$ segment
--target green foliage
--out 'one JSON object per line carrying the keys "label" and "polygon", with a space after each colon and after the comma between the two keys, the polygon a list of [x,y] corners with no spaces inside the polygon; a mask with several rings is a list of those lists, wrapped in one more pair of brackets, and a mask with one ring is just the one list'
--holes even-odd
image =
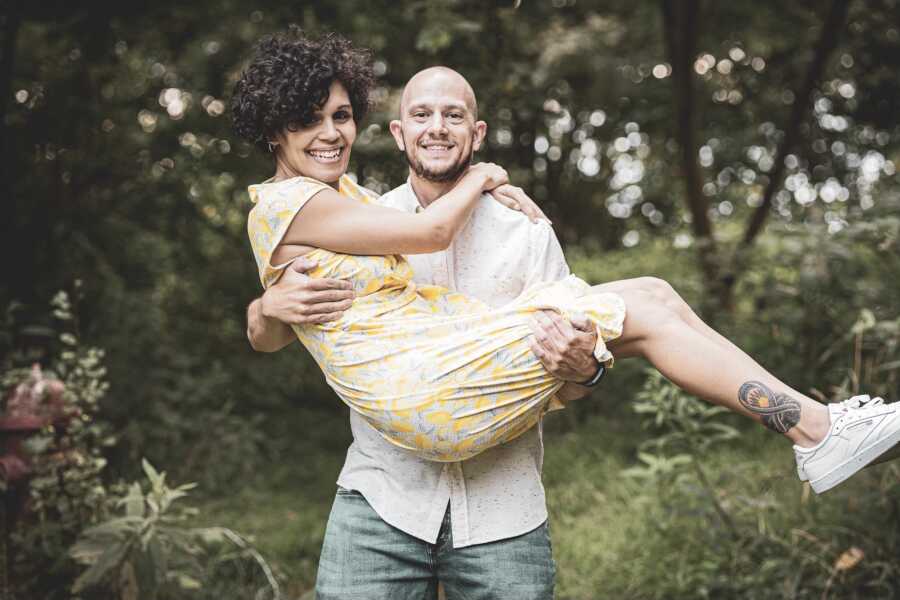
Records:
{"label": "green foliage", "polygon": [[[403,83],[426,64],[443,63],[463,71],[478,92],[480,116],[491,125],[482,158],[499,162],[545,207],[578,270],[596,281],[646,274],[665,275],[697,306],[705,303],[707,281],[696,271],[696,241],[683,204],[676,107],[660,3],[610,2],[348,2],[292,4],[267,0],[252,6],[231,0],[211,4],[158,2],[129,6],[103,0],[70,7],[57,3],[16,4],[18,18],[2,21],[0,35],[15,44],[15,53],[3,54],[4,126],[3,167],[11,207],[0,229],[0,252],[8,262],[0,288],[0,305],[17,299],[29,324],[44,299],[79,276],[88,300],[82,334],[106,350],[110,380],[125,391],[103,409],[121,440],[109,463],[115,473],[131,475],[141,455],[213,490],[247,474],[276,451],[263,429],[301,401],[319,407],[337,405],[312,360],[301,351],[258,357],[246,345],[243,314],[247,303],[260,292],[244,229],[248,184],[269,177],[272,165],[232,135],[226,112],[229,91],[255,40],[294,21],[313,33],[336,30],[373,49],[380,75],[376,107],[353,149],[352,171],[369,187],[384,191],[404,180],[406,168],[386,130]],[[808,52],[821,24],[821,10],[807,5],[792,6],[782,14],[739,3],[706,3],[696,49],[703,65],[694,75],[698,108],[697,141],[705,147],[701,175],[728,263],[742,227],[764,187],[791,105],[791,93],[809,61]],[[882,25],[897,19],[895,3],[854,3],[847,28],[804,115],[804,129],[787,174],[795,178],[779,192],[771,216],[777,224],[865,223],[883,201],[883,190],[896,190],[896,77],[892,76],[898,41]],[[757,247],[743,270],[739,302],[773,297],[767,278],[791,278],[778,249]],[[791,372],[803,372],[821,338],[817,335],[783,344],[804,347],[788,358]],[[0,339],[0,352],[21,341]]]}
{"label": "green foliage", "polygon": [[790,226],[763,240],[758,252],[748,264],[745,283],[737,289],[742,313],[748,316],[736,322],[730,333],[747,341],[744,345],[751,355],[761,357],[762,364],[788,380],[797,389],[811,389],[821,400],[863,392],[895,399],[899,396],[897,361],[900,357],[897,299],[900,295],[900,224],[896,216],[900,207],[900,196],[886,193],[863,221],[848,224],[841,230],[832,234],[826,226]]}
{"label": "green foliage", "polygon": [[[24,446],[29,453],[32,475],[28,487],[27,512],[12,531],[13,559],[13,579],[24,596],[51,598],[63,597],[57,583],[73,577],[74,565],[63,559],[66,550],[82,529],[100,520],[106,515],[115,486],[108,486],[103,478],[107,461],[102,453],[116,442],[106,422],[99,415],[99,403],[108,389],[102,349],[82,346],[77,335],[77,321],[67,294],[59,292],[52,301],[53,315],[58,323],[58,353],[51,363],[50,373],[42,377],[42,381],[53,381],[54,372],[63,386],[61,407],[54,407],[57,417],[40,432],[26,439]],[[16,368],[7,362],[2,377],[4,396],[21,383],[36,384],[34,371]],[[42,414],[39,405],[35,414]]]}
{"label": "green foliage", "polygon": [[[11,307],[0,320],[0,352],[10,384],[29,374],[18,369],[39,361],[71,380],[81,414],[73,431],[44,432],[32,442],[47,471],[59,438],[102,449],[106,457],[81,449],[83,483],[38,479],[44,521],[30,522],[28,549],[16,555],[19,576],[45,586],[26,597],[59,598],[75,570],[63,553],[80,526],[96,523],[104,503],[87,492],[99,474],[134,479],[143,455],[180,480],[203,482],[204,502],[230,522],[246,523],[263,536],[300,592],[311,584],[331,489],[348,440],[345,413],[307,354],[295,348],[273,355],[254,355],[245,340],[243,308],[260,291],[244,231],[246,185],[270,176],[272,165],[232,136],[225,109],[231,87],[256,38],[296,22],[313,33],[336,30],[373,49],[380,75],[377,106],[354,146],[352,170],[363,184],[383,192],[404,180],[406,168],[386,131],[402,86],[411,74],[428,64],[448,64],[472,81],[489,134],[480,158],[502,163],[550,214],[575,272],[595,282],[645,275],[666,277],[693,306],[706,305],[709,282],[697,265],[698,241],[684,200],[678,117],[660,2],[387,2],[383,0],[301,3],[273,2],[118,3],[103,1],[14,3],[0,22],[0,172],[9,206],[0,228],[0,305]],[[789,3],[774,11],[751,2],[703,3],[693,75],[700,180],[719,244],[714,260],[738,276],[734,310],[715,324],[779,376],[825,400],[863,392],[898,398],[900,267],[898,73],[897,1],[852,2],[845,27],[803,114],[796,147],[785,159],[787,181],[777,186],[767,230],[749,250],[740,248],[742,226],[764,192],[822,21],[822,5]],[[889,597],[897,554],[896,507],[869,473],[848,491],[800,505],[792,486],[772,480],[771,466],[736,468],[744,455],[776,452],[771,443],[747,435],[699,452],[696,433],[668,419],[665,447],[634,447],[631,411],[618,411],[645,384],[642,368],[624,361],[609,375],[594,402],[577,403],[547,425],[556,435],[548,454],[548,492],[553,508],[563,598],[643,598],[720,597],[820,596],[831,579],[831,597]],[[102,357],[66,343],[43,315],[44,300],[79,277],[86,302],[76,336],[104,349],[105,377],[96,375]],[[694,466],[701,465],[720,504],[742,532],[749,524],[782,531],[779,538],[751,538],[794,563],[794,573],[752,548],[743,555],[718,539],[728,534]],[[834,560],[855,544],[866,552],[857,568],[832,572]],[[78,502],[52,491],[68,487],[90,500],[85,524],[75,524]],[[654,393],[689,417],[697,405],[659,388]],[[654,480],[619,476],[631,467],[660,472]],[[885,487],[897,478],[892,466],[879,467]],[[270,484],[277,489],[277,503],[265,502]],[[89,382],[111,381],[110,394]],[[64,368],[61,352],[75,352]],[[121,495],[107,484],[105,498]],[[103,446],[114,431],[116,447]],[[268,510],[245,511],[249,502]]]}
{"label": "green foliage", "polygon": [[88,567],[73,584],[72,591],[76,594],[112,594],[121,599],[136,598],[150,600],[161,598],[182,599],[219,598],[224,591],[231,597],[280,598],[280,588],[265,560],[244,538],[227,528],[191,528],[188,521],[197,517],[197,510],[182,506],[180,502],[196,484],[187,484],[172,488],[166,484],[165,476],[144,460],[143,470],[151,485],[145,495],[139,483],[132,483],[116,504],[124,508],[124,515],[84,530],[68,554],[79,563]]}
{"label": "green foliage", "polygon": [[[640,511],[640,527],[644,521],[657,524],[641,533],[645,549],[657,562],[650,573],[641,573],[644,589],[632,597],[665,598],[813,598],[831,595],[843,598],[895,597],[900,576],[900,565],[890,559],[898,543],[890,533],[874,533],[873,528],[886,527],[887,532],[900,530],[900,506],[895,495],[900,489],[900,467],[893,464],[870,477],[863,488],[862,498],[852,494],[853,501],[886,508],[874,510],[882,517],[877,524],[866,509],[848,518],[835,513],[831,495],[821,501],[809,499],[808,483],[799,501],[773,489],[773,482],[755,478],[753,472],[764,471],[768,458],[753,444],[742,444],[745,453],[721,458],[742,436],[739,429],[718,420],[724,409],[702,403],[674,387],[657,373],[651,371],[633,406],[654,436],[641,444],[636,456],[640,463],[621,472],[642,484],[631,490],[630,510]],[[856,337],[874,327],[874,318],[862,318],[852,330]],[[667,555],[675,538],[689,559]]]}

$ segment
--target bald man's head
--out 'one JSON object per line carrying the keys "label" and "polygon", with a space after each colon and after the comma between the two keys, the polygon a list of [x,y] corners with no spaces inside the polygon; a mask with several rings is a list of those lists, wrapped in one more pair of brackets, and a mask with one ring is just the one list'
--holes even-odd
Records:
{"label": "bald man's head", "polygon": [[399,118],[391,122],[390,128],[399,148],[405,155],[411,170],[411,176],[434,183],[454,182],[470,163],[474,151],[478,150],[483,142],[487,127],[485,123],[477,120],[477,107],[474,92],[464,77],[454,70],[444,67],[431,67],[414,75],[405,86],[400,103]]}
{"label": "bald man's head", "polygon": [[455,97],[464,102],[473,119],[477,121],[477,103],[473,89],[467,80],[458,72],[450,68],[442,66],[433,66],[420,71],[413,75],[405,86],[401,97],[399,109],[401,116],[411,99],[424,94],[432,95],[437,94]]}

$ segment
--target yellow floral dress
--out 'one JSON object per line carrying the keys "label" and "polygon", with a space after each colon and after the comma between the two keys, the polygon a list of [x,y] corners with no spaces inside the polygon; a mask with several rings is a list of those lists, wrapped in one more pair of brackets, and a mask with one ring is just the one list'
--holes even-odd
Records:
{"label": "yellow floral dress", "polygon": [[[590,294],[590,287],[574,275],[557,282],[531,287],[513,302],[498,309],[441,287],[415,284],[410,264],[400,255],[374,256],[348,255],[317,248],[305,256],[318,263],[310,276],[350,280],[357,295],[352,307],[336,322],[295,326],[293,330],[324,372],[327,381],[345,403],[360,414],[391,443],[435,461],[460,461],[514,438],[536,424],[546,410],[559,407],[553,395],[564,383],[549,374],[530,350],[526,339],[532,334],[527,324],[529,314],[540,309],[553,309],[564,315],[582,312],[595,324],[599,335],[595,355],[600,362],[613,362],[604,342],[620,336],[625,314],[624,301],[616,294]],[[327,185],[309,178],[298,178],[249,186],[250,196],[255,205],[248,216],[248,231],[263,287],[276,283],[287,265],[270,265],[270,258],[304,203]],[[340,181],[340,193],[364,203],[372,200],[346,175]]]}

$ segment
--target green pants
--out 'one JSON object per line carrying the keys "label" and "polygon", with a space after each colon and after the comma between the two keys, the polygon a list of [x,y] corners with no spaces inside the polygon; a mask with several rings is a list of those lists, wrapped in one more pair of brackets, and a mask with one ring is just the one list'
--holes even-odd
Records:
{"label": "green pants", "polygon": [[457,549],[453,549],[449,509],[445,516],[436,543],[430,544],[394,528],[381,519],[360,493],[339,488],[327,526],[317,577],[316,592],[318,600],[436,600],[438,582],[442,583],[448,600],[552,600],[555,574],[547,523],[517,537]]}

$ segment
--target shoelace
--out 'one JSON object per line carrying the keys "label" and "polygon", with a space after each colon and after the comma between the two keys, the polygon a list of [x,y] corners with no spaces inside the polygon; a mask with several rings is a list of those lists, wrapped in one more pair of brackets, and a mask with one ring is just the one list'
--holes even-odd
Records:
{"label": "shoelace", "polygon": [[857,395],[836,404],[843,410],[870,408],[882,405],[884,402],[883,398],[879,397],[872,398],[868,394],[864,395]]}

